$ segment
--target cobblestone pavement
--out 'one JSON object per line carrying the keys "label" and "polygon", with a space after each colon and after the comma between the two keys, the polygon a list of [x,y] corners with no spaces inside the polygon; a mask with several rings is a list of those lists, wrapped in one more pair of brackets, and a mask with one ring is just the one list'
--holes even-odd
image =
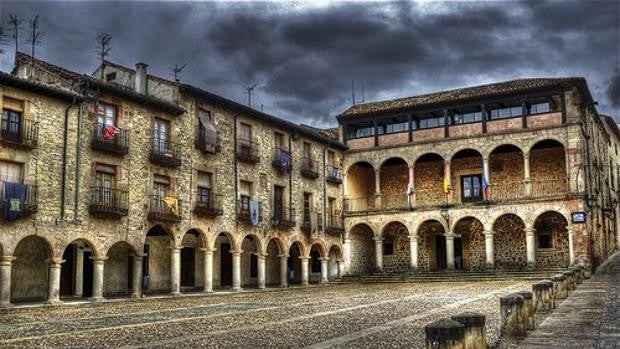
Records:
{"label": "cobblestone pavement", "polygon": [[0,348],[108,348],[112,347],[129,348],[229,347],[326,348],[330,347],[349,348],[409,348],[422,347],[424,338],[423,326],[435,319],[465,311],[477,311],[487,315],[487,332],[490,344],[498,340],[499,324],[499,297],[518,290],[530,289],[532,281],[493,281],[495,282],[409,284],[405,283],[383,284],[349,284],[258,292],[218,293],[212,295],[111,302],[53,307],[23,308],[0,311]]}
{"label": "cobblestone pavement", "polygon": [[587,280],[582,284],[552,313],[541,323],[540,327],[530,334],[521,344],[518,348],[527,349],[552,348],[576,348],[580,349],[593,348],[607,349],[612,348],[620,348],[620,251],[608,260],[591,279]]}

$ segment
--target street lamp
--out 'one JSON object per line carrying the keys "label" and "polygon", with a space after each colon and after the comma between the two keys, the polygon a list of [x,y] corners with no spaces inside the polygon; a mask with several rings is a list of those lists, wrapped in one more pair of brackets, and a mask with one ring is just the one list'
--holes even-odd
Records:
{"label": "street lamp", "polygon": [[594,208],[596,205],[596,201],[594,197],[590,195],[588,195],[586,199],[586,203],[589,208]]}

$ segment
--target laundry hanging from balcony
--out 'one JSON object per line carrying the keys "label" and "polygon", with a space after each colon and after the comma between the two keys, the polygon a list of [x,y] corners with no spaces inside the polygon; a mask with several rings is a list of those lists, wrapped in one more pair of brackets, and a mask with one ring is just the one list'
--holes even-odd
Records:
{"label": "laundry hanging from balcony", "polygon": [[201,125],[202,136],[204,140],[203,144],[204,148],[204,151],[211,153],[215,153],[217,145],[217,130],[215,126],[209,118],[208,116],[203,113],[199,113],[199,121]]}
{"label": "laundry hanging from balcony", "polygon": [[5,219],[8,221],[12,221],[17,220],[23,217],[26,200],[27,189],[26,185],[20,183],[4,182],[4,190],[2,203],[3,203]]}
{"label": "laundry hanging from balcony", "polygon": [[249,204],[250,221],[253,226],[257,226],[258,225],[260,220],[259,213],[259,202],[250,199]]}
{"label": "laundry hanging from balcony", "polygon": [[114,138],[115,135],[119,133],[119,129],[115,126],[111,124],[108,125],[104,124],[103,127],[102,136],[104,140],[109,140],[113,138]]}

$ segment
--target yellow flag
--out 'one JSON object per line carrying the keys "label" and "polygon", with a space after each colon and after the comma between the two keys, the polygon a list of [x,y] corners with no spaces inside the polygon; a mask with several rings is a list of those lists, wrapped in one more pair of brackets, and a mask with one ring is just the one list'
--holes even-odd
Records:
{"label": "yellow flag", "polygon": [[449,194],[451,189],[450,187],[448,174],[446,172],[447,167],[444,160],[444,167],[443,190],[445,194]]}
{"label": "yellow flag", "polygon": [[177,199],[173,197],[164,197],[162,200],[166,206],[170,209],[175,216],[178,215],[178,199]]}

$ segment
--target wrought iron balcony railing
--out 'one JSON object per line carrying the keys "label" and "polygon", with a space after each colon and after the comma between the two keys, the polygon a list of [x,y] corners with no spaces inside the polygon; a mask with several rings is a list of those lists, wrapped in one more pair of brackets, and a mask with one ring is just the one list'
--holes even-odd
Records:
{"label": "wrought iron balcony railing", "polygon": [[341,215],[330,214],[332,215],[327,215],[325,225],[325,232],[328,234],[340,234],[344,232],[344,228],[343,221]]}
{"label": "wrought iron balcony railing", "polygon": [[[237,200],[237,220],[242,223],[252,224],[252,212],[250,208],[250,202],[245,200]],[[256,221],[261,223],[262,219],[262,202],[257,202],[258,207]]]}
{"label": "wrought iron balcony railing", "polygon": [[257,143],[251,140],[243,139],[239,138],[241,139],[237,139],[236,150],[237,161],[248,163],[251,164],[255,164],[260,161],[259,148]]}
{"label": "wrought iron balcony railing", "polygon": [[168,167],[178,167],[181,163],[181,159],[180,155],[179,148],[176,144],[169,141],[165,139],[153,138],[151,142],[150,161],[161,166]]}
{"label": "wrought iron balcony railing", "polygon": [[273,150],[272,165],[278,172],[283,173],[290,173],[292,169],[292,157],[291,153],[287,150],[276,146]]}
{"label": "wrought iron balcony railing", "polygon": [[121,155],[127,155],[129,148],[129,131],[109,125],[98,123],[93,126],[91,141],[91,149]]}
{"label": "wrought iron balcony railing", "polygon": [[532,193],[531,198],[537,198],[559,196],[567,194],[568,190],[566,180],[562,178],[563,179],[537,180],[532,180],[531,185],[532,186],[531,193]]}
{"label": "wrought iron balcony railing", "polygon": [[148,219],[154,221],[160,221],[170,223],[177,223],[181,221],[181,201],[177,199],[174,195],[151,195],[149,203]]}
{"label": "wrought iron balcony railing", "polygon": [[309,211],[305,211],[302,218],[301,228],[302,232],[310,235],[314,233],[322,232],[324,227],[323,219],[323,215],[320,213],[316,213]]}
{"label": "wrought iron balcony railing", "polygon": [[36,185],[9,182],[0,180],[0,217],[8,221],[17,220],[27,216],[37,211],[38,205],[37,199],[38,189]]}
{"label": "wrought iron balcony railing", "polygon": [[0,142],[7,144],[28,148],[34,148],[37,146],[38,136],[38,123],[30,120],[22,120],[19,122],[10,122],[6,120],[2,120],[0,127]]}
{"label": "wrought iron balcony railing", "polygon": [[206,194],[197,193],[196,198],[194,205],[194,212],[197,216],[206,217],[212,218],[223,214],[222,199],[222,195],[210,192]]}
{"label": "wrought iron balcony railing", "polygon": [[309,157],[302,157],[301,159],[300,170],[301,175],[309,179],[315,179],[319,177],[318,166],[317,162],[313,159]]}
{"label": "wrought iron balcony railing", "polygon": [[109,217],[117,218],[128,215],[129,200],[128,199],[128,191],[124,190],[109,188],[98,186],[94,186],[90,188],[90,198],[89,211],[91,214],[105,218]]}
{"label": "wrought iron balcony railing", "polygon": [[326,176],[325,178],[327,182],[334,184],[341,184],[342,182],[342,172],[341,168],[337,166],[332,164],[328,164],[326,167]]}
{"label": "wrought iron balcony railing", "polygon": [[281,206],[274,206],[273,211],[273,215],[271,220],[272,226],[284,229],[288,229],[293,228],[296,224],[295,210],[287,207]]}

